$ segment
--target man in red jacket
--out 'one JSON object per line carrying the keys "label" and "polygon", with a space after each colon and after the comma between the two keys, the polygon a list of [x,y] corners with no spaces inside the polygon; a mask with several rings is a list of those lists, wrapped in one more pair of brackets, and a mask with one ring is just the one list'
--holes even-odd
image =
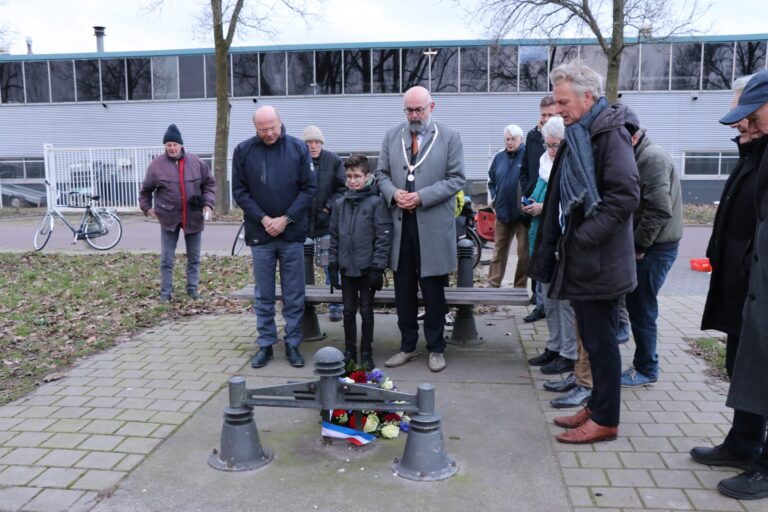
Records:
{"label": "man in red jacket", "polygon": [[208,165],[197,156],[185,151],[181,134],[175,124],[170,124],[163,138],[165,153],[157,157],[149,164],[139,195],[139,205],[144,214],[159,220],[161,227],[161,279],[160,302],[167,302],[171,299],[173,290],[172,282],[175,252],[180,230],[184,231],[187,259],[187,294],[194,299],[199,298],[200,258],[201,238],[205,220],[209,218],[215,205],[216,189],[215,179]]}

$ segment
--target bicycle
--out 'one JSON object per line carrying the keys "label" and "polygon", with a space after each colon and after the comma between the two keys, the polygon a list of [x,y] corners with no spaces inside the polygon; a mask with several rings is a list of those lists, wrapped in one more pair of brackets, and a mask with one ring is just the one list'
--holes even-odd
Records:
{"label": "bicycle", "polygon": [[481,263],[488,263],[490,260],[490,255],[483,260],[483,250],[493,250],[493,240],[489,240],[484,238],[478,233],[476,225],[475,213],[469,200],[467,200],[458,218],[461,219],[461,225],[457,224],[457,241],[463,239],[468,239],[472,241],[474,245],[473,260],[473,269]]}
{"label": "bicycle", "polygon": [[97,195],[92,196],[73,191],[68,192],[69,197],[79,197],[87,200],[86,206],[74,206],[78,208],[84,208],[84,212],[78,228],[70,222],[55,205],[61,193],[46,180],[45,185],[56,192],[56,200],[53,206],[49,206],[47,211],[36,230],[33,241],[35,250],[40,251],[46,246],[54,229],[54,222],[56,216],[70,229],[74,236],[73,244],[80,240],[85,240],[88,245],[97,250],[109,250],[118,244],[122,236],[122,226],[119,218],[114,210],[102,207],[94,208],[93,203],[101,198]]}
{"label": "bicycle", "polygon": [[237,256],[240,252],[245,244],[245,225],[244,221],[242,221],[235,238],[233,244],[231,252],[231,256]]}

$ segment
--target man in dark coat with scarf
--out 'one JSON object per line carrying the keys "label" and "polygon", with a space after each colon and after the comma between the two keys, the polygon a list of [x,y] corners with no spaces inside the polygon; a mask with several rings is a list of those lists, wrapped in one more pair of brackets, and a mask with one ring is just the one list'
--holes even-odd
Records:
{"label": "man in dark coat with scarf", "polygon": [[[719,460],[720,464],[745,468],[745,472],[719,482],[718,489],[724,495],[738,499],[758,499],[768,497],[768,441],[766,437],[766,421],[768,417],[768,329],[768,221],[768,150],[764,149],[758,166],[755,189],[755,203],[757,222],[752,243],[753,248],[748,290],[742,316],[742,328],[726,405],[741,413],[743,419],[737,423],[735,414],[733,428],[729,434],[729,438],[736,439],[741,443],[725,443],[727,448],[739,447],[746,450],[741,453],[730,452],[730,461]],[[768,71],[763,71],[754,75],[747,84],[736,105],[720,122],[730,126],[744,119],[748,120],[748,131],[751,137],[758,137],[763,147],[768,136]],[[714,450],[721,455],[728,455],[722,449]],[[740,205],[746,209],[752,205]]]}
{"label": "man in dark coat with scarf", "polygon": [[614,439],[618,436],[621,362],[617,339],[619,298],[637,287],[632,219],[640,197],[638,172],[629,133],[626,127],[629,109],[622,104],[610,105],[602,95],[602,78],[593,69],[581,64],[565,64],[553,69],[550,75],[559,112],[566,126],[566,133],[554,161],[539,232],[529,272],[534,279],[550,284],[549,297],[572,300],[578,330],[591,363],[594,388],[586,407],[574,415],[555,418],[555,424],[570,429],[556,437],[558,442],[580,444]]}

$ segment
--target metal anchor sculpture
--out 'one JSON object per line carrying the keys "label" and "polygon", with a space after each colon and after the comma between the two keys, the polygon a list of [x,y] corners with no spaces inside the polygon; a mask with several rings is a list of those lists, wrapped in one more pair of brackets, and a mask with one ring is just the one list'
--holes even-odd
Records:
{"label": "metal anchor sculpture", "polygon": [[456,473],[458,466],[445,452],[442,433],[440,429],[441,417],[434,412],[435,392],[432,384],[420,384],[415,395],[361,384],[342,383],[338,378],[344,374],[344,356],[337,348],[325,347],[317,352],[313,359],[318,380],[252,389],[247,389],[244,377],[232,377],[229,381],[229,406],[224,409],[224,420],[219,451],[215,450],[207,461],[213,468],[225,471],[247,471],[266,465],[272,460],[272,453],[262,447],[251,408],[258,406],[302,408],[313,408],[321,410],[344,409],[357,411],[381,409],[411,413],[410,427],[402,459],[395,459],[392,465],[393,472],[404,478],[421,481],[435,481],[449,478]]}

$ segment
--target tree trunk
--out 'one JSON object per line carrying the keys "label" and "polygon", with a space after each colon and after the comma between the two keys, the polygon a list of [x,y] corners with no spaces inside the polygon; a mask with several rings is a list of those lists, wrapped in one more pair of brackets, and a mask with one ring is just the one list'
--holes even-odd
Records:
{"label": "tree trunk", "polygon": [[618,102],[618,91],[619,75],[624,39],[625,10],[624,0],[613,0],[613,19],[611,41],[607,58],[608,64],[605,88],[606,88],[606,97],[610,103]]}
{"label": "tree trunk", "polygon": [[214,173],[217,185],[217,209],[219,213],[226,215],[230,213],[230,191],[231,187],[227,175],[229,121],[230,107],[228,89],[228,81],[229,77],[227,64],[228,56],[228,49],[224,41],[215,41],[216,94],[216,124],[214,154]]}

